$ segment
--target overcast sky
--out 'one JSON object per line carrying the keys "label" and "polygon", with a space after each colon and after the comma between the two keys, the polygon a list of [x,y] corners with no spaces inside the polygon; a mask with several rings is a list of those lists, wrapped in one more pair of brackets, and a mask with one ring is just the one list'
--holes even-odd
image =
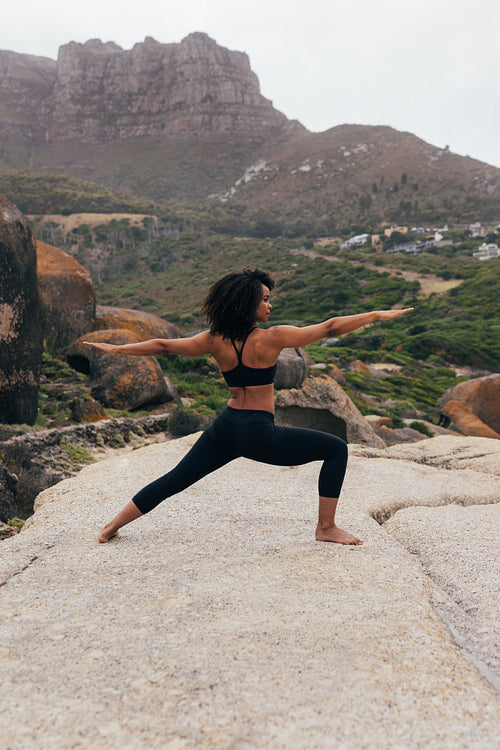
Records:
{"label": "overcast sky", "polygon": [[93,38],[115,42],[127,50],[148,35],[163,43],[177,42],[193,31],[205,31],[222,46],[246,52],[259,79],[262,93],[288,118],[297,119],[311,131],[321,131],[343,123],[386,125],[413,133],[436,146],[449,145],[453,152],[470,156],[500,167],[500,2],[496,0],[228,0],[92,0],[74,3],[67,0],[2,0],[0,49],[57,58],[58,47],[70,41],[84,42]]}

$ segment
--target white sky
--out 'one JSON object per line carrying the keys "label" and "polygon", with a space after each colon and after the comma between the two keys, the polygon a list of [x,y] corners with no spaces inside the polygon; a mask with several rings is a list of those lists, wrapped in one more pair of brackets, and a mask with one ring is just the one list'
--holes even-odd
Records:
{"label": "white sky", "polygon": [[343,123],[386,125],[411,132],[435,145],[500,166],[500,2],[496,0],[172,0],[85,0],[73,3],[68,0],[2,0],[0,49],[57,58],[58,47],[70,41],[84,42],[92,38],[114,41],[126,50],[149,35],[163,43],[177,42],[193,31],[205,31],[222,46],[246,52],[261,84],[261,92],[290,119],[297,119],[311,131],[321,131]]}

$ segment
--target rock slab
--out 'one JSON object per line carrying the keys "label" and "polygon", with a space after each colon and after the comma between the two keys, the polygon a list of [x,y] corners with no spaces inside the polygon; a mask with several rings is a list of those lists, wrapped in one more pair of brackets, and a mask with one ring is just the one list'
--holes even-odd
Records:
{"label": "rock slab", "polygon": [[463,502],[473,517],[475,507],[489,510],[498,492],[489,472],[465,468],[457,472],[421,464],[410,457],[415,446],[404,446],[408,460],[392,458],[373,448],[352,446],[339,522],[365,539],[363,547],[350,548],[314,542],[318,463],[294,468],[266,466],[239,458],[120,532],[121,536],[104,546],[96,544],[96,530],[139,488],[177,463],[195,439],[191,437],[153,446],[92,466],[41,495],[32,522],[18,535],[3,542],[0,563],[0,722],[4,747],[55,749],[82,746],[96,748],[276,748],[368,750],[411,748],[497,750],[499,730],[499,696],[463,653],[432,606],[431,582],[414,554],[373,518],[377,511],[393,514],[422,505],[430,512],[446,512],[450,503]]}

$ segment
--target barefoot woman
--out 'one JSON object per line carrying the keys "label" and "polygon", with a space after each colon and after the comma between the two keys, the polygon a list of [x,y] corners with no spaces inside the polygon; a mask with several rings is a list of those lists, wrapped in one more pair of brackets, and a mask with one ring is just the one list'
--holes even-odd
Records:
{"label": "barefoot woman", "polygon": [[316,533],[316,540],[358,545],[361,540],[338,527],[335,522],[335,513],[347,463],[347,446],[341,438],[318,431],[274,425],[273,383],[278,355],[285,347],[301,347],[331,336],[346,334],[372,322],[390,320],[409,310],[376,311],[331,319],[318,324],[304,327],[282,325],[260,330],[256,324],[268,322],[271,309],[270,292],[274,287],[274,280],[260,269],[248,270],[238,273],[229,273],[212,286],[202,307],[211,328],[190,338],[169,340],[154,339],[135,344],[119,345],[84,342],[104,352],[142,356],[171,354],[189,356],[212,355],[216,360],[229,387],[230,397],[227,406],[174,469],[142,489],[100,533],[99,542],[107,542],[121,527],[151,510],[166,498],[179,492],[239,456],[270,464],[285,466],[297,465],[319,460],[324,461],[319,476],[319,517]]}

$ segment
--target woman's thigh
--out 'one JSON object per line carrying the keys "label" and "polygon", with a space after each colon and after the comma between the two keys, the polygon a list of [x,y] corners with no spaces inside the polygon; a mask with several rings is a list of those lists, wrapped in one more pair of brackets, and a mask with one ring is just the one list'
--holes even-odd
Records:
{"label": "woman's thigh", "polygon": [[248,458],[275,465],[293,466],[336,457],[345,457],[346,451],[346,445],[344,441],[336,436],[316,430],[301,428],[279,426],[273,428],[272,432],[265,430],[252,436],[248,434],[243,455]]}

